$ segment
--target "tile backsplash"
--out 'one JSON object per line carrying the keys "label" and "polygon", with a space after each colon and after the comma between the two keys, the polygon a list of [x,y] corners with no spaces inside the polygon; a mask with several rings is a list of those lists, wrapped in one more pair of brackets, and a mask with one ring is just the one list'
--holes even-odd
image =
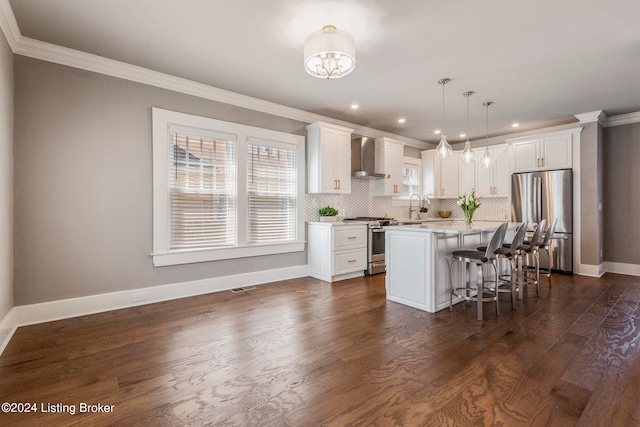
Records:
{"label": "tile backsplash", "polygon": [[[311,194],[305,194],[305,221],[319,221],[318,209],[328,205],[338,210],[340,217],[373,216],[377,217],[408,218],[408,206],[393,206],[393,197],[373,195],[373,182],[368,180],[352,179],[351,183],[352,187],[351,194],[345,195]],[[474,219],[481,220],[504,220],[509,214],[508,198],[482,198],[482,206],[475,211]],[[432,199],[428,217],[438,218],[438,210],[448,210],[452,212],[451,219],[463,219],[464,215],[457,203],[457,199]]]}

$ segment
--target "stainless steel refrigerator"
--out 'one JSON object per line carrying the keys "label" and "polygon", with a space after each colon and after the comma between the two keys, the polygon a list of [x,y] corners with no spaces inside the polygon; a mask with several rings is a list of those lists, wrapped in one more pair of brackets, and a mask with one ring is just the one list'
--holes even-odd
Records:
{"label": "stainless steel refrigerator", "polygon": [[[547,219],[547,228],[554,219],[558,219],[554,238],[551,242],[550,249],[550,255],[551,269],[568,273],[573,273],[573,187],[571,170],[556,170],[549,171],[522,173],[513,173],[512,178],[511,194],[512,212],[512,220],[518,222],[528,221],[532,229],[541,219]],[[540,258],[541,266],[547,266],[549,261],[543,251]]]}

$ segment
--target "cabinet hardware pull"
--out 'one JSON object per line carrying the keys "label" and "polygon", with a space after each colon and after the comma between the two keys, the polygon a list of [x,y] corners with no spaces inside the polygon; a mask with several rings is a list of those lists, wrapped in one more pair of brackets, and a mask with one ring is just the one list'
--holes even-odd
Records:
{"label": "cabinet hardware pull", "polygon": [[355,239],[358,237],[354,236],[349,236],[348,239]]}
{"label": "cabinet hardware pull", "polygon": [[339,191],[340,187],[340,183],[341,185],[339,178],[337,181],[337,186],[338,186],[337,188]]}
{"label": "cabinet hardware pull", "polygon": [[337,180],[334,179],[334,189],[338,190],[336,189],[338,189],[337,186]]}
{"label": "cabinet hardware pull", "polygon": [[352,263],[358,261],[354,259],[355,260],[348,260],[348,263]]}
{"label": "cabinet hardware pull", "polygon": [[544,167],[544,158],[541,158],[541,166]]}

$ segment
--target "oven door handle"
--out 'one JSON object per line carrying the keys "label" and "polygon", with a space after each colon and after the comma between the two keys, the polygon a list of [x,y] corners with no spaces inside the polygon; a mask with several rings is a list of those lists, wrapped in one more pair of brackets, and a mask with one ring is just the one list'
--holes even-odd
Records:
{"label": "oven door handle", "polygon": [[370,232],[377,233],[383,233],[386,231],[382,228],[375,228],[370,230],[372,231]]}

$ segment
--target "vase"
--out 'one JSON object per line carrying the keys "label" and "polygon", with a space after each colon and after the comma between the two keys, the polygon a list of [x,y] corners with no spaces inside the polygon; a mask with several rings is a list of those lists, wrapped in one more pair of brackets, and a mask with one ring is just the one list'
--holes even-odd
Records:
{"label": "vase", "polygon": [[337,220],[337,216],[320,216],[320,222],[336,222]]}
{"label": "vase", "polygon": [[474,210],[473,210],[469,209],[471,210],[466,210],[464,211],[465,217],[465,222],[467,225],[471,225],[472,223],[472,219],[474,212]]}

